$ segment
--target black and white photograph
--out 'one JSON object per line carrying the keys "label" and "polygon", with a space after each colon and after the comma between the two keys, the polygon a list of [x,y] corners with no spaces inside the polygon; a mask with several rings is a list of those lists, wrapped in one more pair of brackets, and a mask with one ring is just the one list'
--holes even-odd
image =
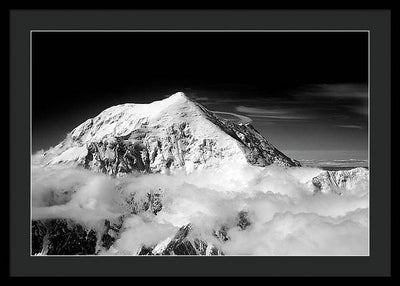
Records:
{"label": "black and white photograph", "polygon": [[369,176],[370,112],[370,33],[366,30],[31,30],[30,37],[31,122],[30,256],[338,256],[370,256],[370,181]]}

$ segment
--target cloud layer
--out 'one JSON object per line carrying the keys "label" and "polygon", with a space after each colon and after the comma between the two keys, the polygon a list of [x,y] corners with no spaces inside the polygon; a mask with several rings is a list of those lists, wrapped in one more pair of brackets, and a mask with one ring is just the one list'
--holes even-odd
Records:
{"label": "cloud layer", "polygon": [[[261,168],[250,166],[225,166],[217,170],[207,170],[197,171],[190,174],[178,173],[171,175],[155,174],[114,178],[73,167],[55,167],[49,168],[33,166],[32,179],[32,211],[33,219],[55,218],[70,218],[89,228],[97,228],[105,218],[115,218],[126,212],[124,202],[127,197],[134,195],[135,200],[141,200],[150,192],[160,192],[163,209],[156,215],[148,212],[128,215],[123,224],[119,237],[109,250],[100,253],[106,255],[134,255],[142,245],[151,246],[172,237],[180,226],[191,223],[196,234],[205,240],[219,244],[225,255],[368,255],[368,193],[360,185],[360,190],[340,196],[333,194],[313,194],[310,180],[322,171],[316,168],[296,168],[284,169],[276,167]],[[240,211],[247,211],[251,225],[244,230],[232,224]],[[212,234],[214,230],[219,229],[222,225],[231,226],[228,231],[229,240],[224,243],[218,242]]]}

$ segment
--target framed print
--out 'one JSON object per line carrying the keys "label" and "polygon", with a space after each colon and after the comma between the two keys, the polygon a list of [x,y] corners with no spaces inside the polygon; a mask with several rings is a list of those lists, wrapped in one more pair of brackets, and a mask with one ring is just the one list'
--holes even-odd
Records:
{"label": "framed print", "polygon": [[11,10],[10,15],[10,165],[11,175],[10,272],[15,276],[330,276],[388,276],[390,272],[390,11],[324,10],[297,11],[285,10],[165,10]]}

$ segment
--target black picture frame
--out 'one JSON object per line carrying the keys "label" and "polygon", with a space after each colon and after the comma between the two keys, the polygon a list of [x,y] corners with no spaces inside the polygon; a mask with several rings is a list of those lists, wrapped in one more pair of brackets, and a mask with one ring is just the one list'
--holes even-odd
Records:
{"label": "black picture frame", "polygon": [[[390,135],[391,119],[391,10],[164,10],[10,10],[10,173],[10,276],[17,276],[389,276],[391,272],[391,171],[390,167],[391,157]],[[32,30],[49,30],[146,30],[150,29],[191,30],[343,30],[368,30],[370,34],[370,215],[370,256],[320,257],[179,257],[30,257],[30,134],[31,130],[30,113],[30,35]]]}

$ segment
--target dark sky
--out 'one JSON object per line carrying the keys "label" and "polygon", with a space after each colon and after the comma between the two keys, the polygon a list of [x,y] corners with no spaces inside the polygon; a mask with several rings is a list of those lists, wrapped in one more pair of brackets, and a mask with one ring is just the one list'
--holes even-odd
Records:
{"label": "dark sky", "polygon": [[49,148],[63,139],[68,132],[87,119],[95,116],[103,110],[113,105],[130,102],[143,103],[161,99],[177,91],[183,91],[211,110],[227,112],[249,117],[256,128],[279,149],[287,151],[289,155],[327,159],[327,150],[336,151],[333,159],[357,158],[366,159],[368,146],[368,33],[333,32],[303,33],[276,32],[260,33],[160,33],[110,32],[106,33],[34,32],[32,39],[32,101],[33,151]]}

